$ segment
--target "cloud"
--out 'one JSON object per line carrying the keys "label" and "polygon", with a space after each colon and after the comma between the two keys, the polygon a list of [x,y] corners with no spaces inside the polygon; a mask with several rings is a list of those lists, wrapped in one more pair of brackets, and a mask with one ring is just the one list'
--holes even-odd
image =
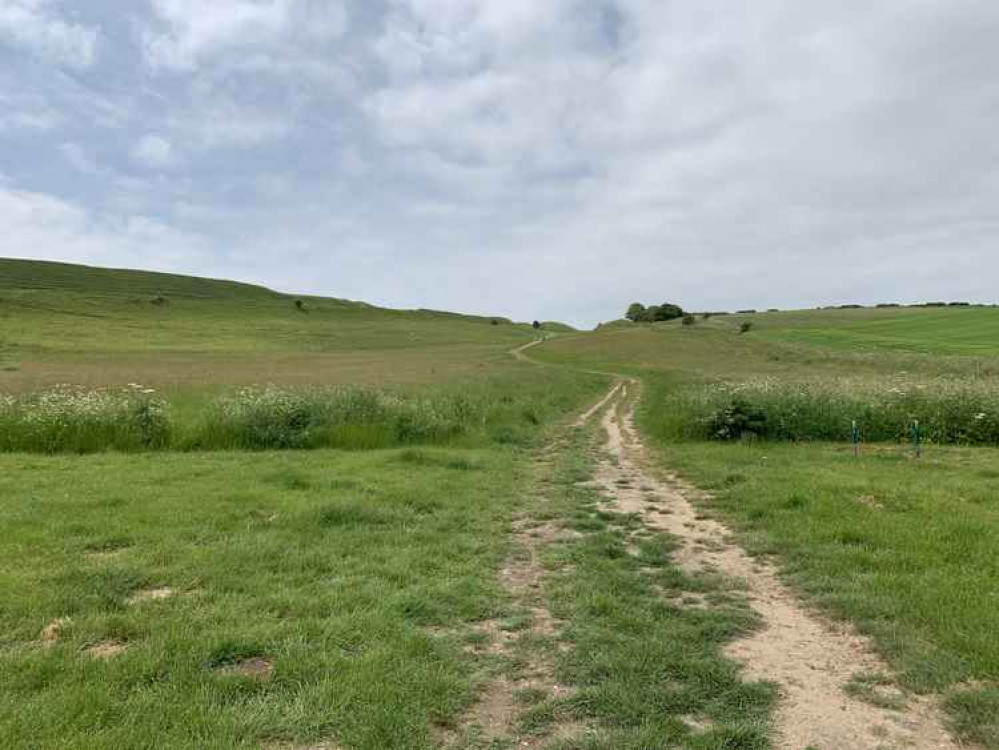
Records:
{"label": "cloud", "polygon": [[95,61],[99,35],[97,29],[89,26],[67,22],[55,8],[50,0],[0,0],[0,40],[30,51],[39,57],[56,64],[76,68],[90,67]]}
{"label": "cloud", "polygon": [[131,153],[133,160],[140,165],[152,169],[164,169],[172,166],[175,162],[175,155],[171,143],[160,135],[150,135],[142,136],[134,146]]}
{"label": "cloud", "polygon": [[198,0],[150,0],[159,22],[159,29],[147,28],[143,34],[143,44],[146,60],[153,68],[188,70],[195,68],[203,61],[226,51],[251,49],[265,47],[283,38],[297,37],[309,40],[327,41],[343,35],[347,22],[346,8],[335,0],[216,0],[208,4]]}
{"label": "cloud", "polygon": [[[0,62],[16,73],[0,74],[0,147],[11,186],[76,207],[90,218],[77,231],[92,237],[96,221],[125,249],[126,217],[144,217],[185,239],[191,271],[234,275],[280,286],[405,306],[429,306],[589,323],[617,315],[631,299],[673,299],[695,308],[761,307],[928,297],[992,299],[986,280],[999,271],[995,240],[999,226],[999,143],[992,134],[999,103],[991,71],[999,67],[999,5],[981,0],[820,4],[773,0],[738,5],[722,0],[397,0],[325,2],[318,0],[151,0],[134,6],[125,22],[110,0],[81,4],[0,0],[0,6],[94,32],[102,54],[69,76],[52,57],[24,63],[23,46],[0,48]],[[67,228],[62,243],[77,249]]]}
{"label": "cloud", "polygon": [[36,192],[14,189],[0,179],[0,222],[5,232],[5,254],[15,257],[32,258],[89,263],[120,267],[132,267],[179,271],[204,261],[208,249],[204,239],[195,234],[179,231],[154,218],[139,214],[111,215],[96,214],[79,205]]}

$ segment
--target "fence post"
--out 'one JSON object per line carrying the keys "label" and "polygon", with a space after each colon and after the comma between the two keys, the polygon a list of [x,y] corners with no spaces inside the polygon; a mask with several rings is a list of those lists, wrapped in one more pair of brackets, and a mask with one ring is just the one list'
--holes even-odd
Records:
{"label": "fence post", "polygon": [[921,459],[922,455],[922,441],[920,424],[919,420],[914,421],[913,434],[913,439],[916,459]]}
{"label": "fence post", "polygon": [[855,419],[852,423],[852,435],[854,451],[854,456],[859,458],[860,452],[860,432],[858,424]]}

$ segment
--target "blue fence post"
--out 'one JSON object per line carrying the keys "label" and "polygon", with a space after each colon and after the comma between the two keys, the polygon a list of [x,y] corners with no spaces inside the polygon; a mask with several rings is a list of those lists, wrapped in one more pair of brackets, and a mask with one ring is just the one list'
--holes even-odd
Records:
{"label": "blue fence post", "polygon": [[859,457],[860,453],[860,432],[858,424],[855,419],[852,423],[852,437],[855,457]]}

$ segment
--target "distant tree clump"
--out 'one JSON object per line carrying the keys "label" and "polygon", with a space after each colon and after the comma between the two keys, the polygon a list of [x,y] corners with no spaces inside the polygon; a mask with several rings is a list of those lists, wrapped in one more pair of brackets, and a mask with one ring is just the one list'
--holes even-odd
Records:
{"label": "distant tree clump", "polygon": [[744,310],[739,310],[738,309],[737,314],[756,314],[758,311],[755,309],[742,309]]}
{"label": "distant tree clump", "polygon": [[543,327],[542,326],[541,322],[534,320],[532,325],[534,330],[539,330]]}
{"label": "distant tree clump", "polygon": [[680,306],[670,303],[664,303],[660,305],[654,305],[647,307],[641,303],[635,302],[628,307],[625,317],[632,322],[660,322],[682,318],[685,313]]}
{"label": "distant tree clump", "polygon": [[709,312],[704,312],[701,316],[703,320],[709,320],[713,315],[713,313]]}
{"label": "distant tree clump", "polygon": [[880,303],[876,305],[877,310],[878,309],[900,308],[902,306],[898,303]]}
{"label": "distant tree clump", "polygon": [[638,302],[634,302],[628,308],[625,317],[632,322],[642,322],[646,319],[647,309],[644,305]]}
{"label": "distant tree clump", "polygon": [[499,325],[499,321],[495,319],[492,319],[491,321],[491,325],[493,326],[497,326]]}

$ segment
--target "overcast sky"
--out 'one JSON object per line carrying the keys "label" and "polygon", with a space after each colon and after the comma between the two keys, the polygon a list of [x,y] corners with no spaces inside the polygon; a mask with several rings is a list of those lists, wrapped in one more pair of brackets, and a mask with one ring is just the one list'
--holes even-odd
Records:
{"label": "overcast sky", "polygon": [[629,301],[675,301],[694,309],[719,309],[932,299],[999,301],[999,1],[966,0],[264,0],[0,0],[0,256],[41,258],[252,280],[285,291],[347,297],[397,307],[429,307],[589,324],[619,316]]}

